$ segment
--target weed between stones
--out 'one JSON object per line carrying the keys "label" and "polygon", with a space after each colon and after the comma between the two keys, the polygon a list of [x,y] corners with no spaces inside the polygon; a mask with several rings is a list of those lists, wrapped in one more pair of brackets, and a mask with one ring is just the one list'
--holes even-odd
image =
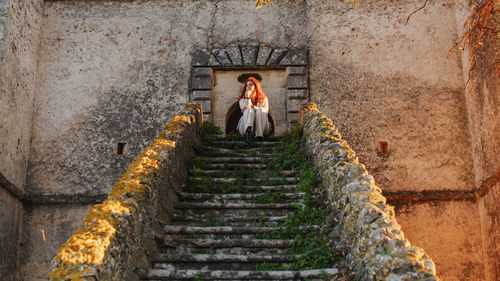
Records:
{"label": "weed between stones", "polygon": [[[295,241],[292,247],[287,250],[287,254],[294,257],[289,269],[296,270],[323,268],[331,267],[337,258],[334,252],[329,246],[329,240],[328,235],[330,228],[325,225],[326,217],[328,210],[324,200],[318,200],[320,199],[315,191],[319,185],[318,172],[318,167],[315,167],[307,158],[301,144],[302,132],[300,127],[294,127],[290,133],[282,135],[280,144],[274,148],[273,157],[269,165],[276,176],[281,170],[300,170],[299,179],[295,192],[304,192],[305,194],[302,200],[303,207],[289,213],[287,218],[284,223],[282,229],[268,234],[256,234],[253,238],[266,239],[292,239]],[[265,201],[271,203],[273,199],[277,199],[274,203],[281,202],[282,198],[279,193],[269,194],[266,193],[266,199],[260,201]],[[311,230],[309,231],[299,230],[298,227],[306,225],[323,225],[320,230]],[[255,270],[266,270],[266,268],[272,268],[272,265],[260,265]],[[282,270],[280,269],[267,269],[268,270]]]}
{"label": "weed between stones", "polygon": [[[321,200],[318,190],[318,168],[313,165],[306,156],[302,146],[302,131],[300,127],[294,127],[291,132],[279,137],[280,143],[273,148],[266,148],[265,152],[273,155],[262,168],[236,169],[230,174],[234,181],[217,182],[203,170],[207,163],[201,156],[197,158],[193,167],[190,172],[192,176],[186,190],[187,192],[220,193],[232,193],[237,192],[248,193],[246,186],[255,185],[257,192],[262,192],[260,186],[276,184],[287,184],[286,177],[279,173],[284,170],[291,170],[300,171],[298,176],[299,181],[295,189],[287,192],[300,192],[305,193],[301,200],[301,205],[297,206],[294,212],[290,212],[281,229],[268,233],[254,234],[253,239],[291,239],[295,241],[292,247],[287,250],[287,254],[293,257],[290,267],[285,267],[277,263],[261,263],[256,265],[255,270],[263,271],[276,270],[301,270],[331,267],[338,257],[329,245],[329,237],[330,227],[325,224],[328,208],[325,200]],[[283,197],[284,191],[266,191],[263,195],[252,200],[253,203],[286,203],[287,199]],[[215,135],[221,133],[219,129],[206,121],[201,130],[202,138],[207,144],[217,140]],[[249,153],[245,151],[246,145],[241,146],[228,142],[223,145],[244,154],[251,156],[258,156],[256,152]],[[321,225],[320,229],[314,229],[306,231],[297,228],[306,225]],[[227,136],[226,140],[242,141],[241,136],[237,134]],[[264,226],[265,217],[261,217],[254,225],[258,226]],[[255,175],[266,175],[260,183],[256,181]],[[208,221],[209,225],[215,224]]]}

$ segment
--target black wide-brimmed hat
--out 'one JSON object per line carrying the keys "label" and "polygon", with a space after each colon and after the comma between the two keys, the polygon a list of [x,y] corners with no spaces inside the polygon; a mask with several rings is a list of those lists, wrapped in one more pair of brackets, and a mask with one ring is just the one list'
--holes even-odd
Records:
{"label": "black wide-brimmed hat", "polygon": [[239,75],[238,78],[237,78],[240,83],[245,83],[249,77],[252,77],[258,80],[259,82],[262,81],[262,78],[260,74],[256,73],[246,73]]}

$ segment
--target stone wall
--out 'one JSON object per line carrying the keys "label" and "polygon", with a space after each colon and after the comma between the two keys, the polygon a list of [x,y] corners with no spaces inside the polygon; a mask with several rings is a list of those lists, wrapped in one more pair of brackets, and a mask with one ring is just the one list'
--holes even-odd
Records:
{"label": "stone wall", "polygon": [[0,2],[0,12],[4,11],[0,16],[0,45],[1,49],[0,96],[0,174],[20,191],[24,188],[26,177],[26,168],[28,163],[33,113],[33,104],[36,86],[39,39],[41,17],[43,5],[43,1],[35,0],[12,0]]}
{"label": "stone wall", "polygon": [[[28,188],[30,193],[43,195],[66,194],[106,194],[125,169],[128,164],[158,131],[161,126],[189,99],[188,88],[191,65],[191,52],[196,49],[210,49],[243,42],[255,42],[274,47],[305,46],[305,6],[303,1],[279,1],[272,7],[256,10],[251,2],[244,0],[218,1],[163,1],[51,1],[46,3],[43,20],[44,27],[39,55],[40,79],[33,133],[31,161],[28,170]],[[127,143],[128,154],[121,156],[115,155],[118,141]]]}
{"label": "stone wall", "polygon": [[[423,5],[422,1],[361,1],[359,6],[338,1],[310,0],[308,4],[308,29],[310,56],[310,67],[309,71],[311,100],[332,120],[342,135],[351,145],[392,204],[396,206],[396,216],[413,244],[424,248],[436,263],[437,273],[444,280],[481,280],[484,276],[481,239],[481,231],[476,222],[480,217],[469,217],[465,219],[457,214],[478,214],[473,194],[475,190],[474,169],[466,97],[463,90],[464,83],[460,53],[454,52],[447,58],[449,49],[458,41],[457,20],[457,11],[465,1],[428,1],[425,8],[413,14],[407,22],[408,16]],[[386,153],[380,151],[379,142],[387,142],[388,149]],[[430,234],[429,229],[455,229],[456,231],[434,231]],[[456,228],[456,221],[460,221],[461,228]],[[425,227],[419,225],[423,220],[427,223]],[[460,254],[457,262],[457,248]]]}
{"label": "stone wall", "polygon": [[[311,0],[308,4],[308,30],[310,54],[310,82],[311,101],[316,102],[321,110],[331,118],[379,184],[389,191],[458,190],[471,190],[473,186],[473,173],[465,101],[463,93],[443,92],[448,90],[462,91],[463,84],[460,59],[456,53],[447,60],[448,51],[457,39],[455,12],[455,1],[430,1],[423,10],[414,14],[406,24],[407,16],[423,4],[410,0],[391,2],[372,0],[363,1],[360,5],[342,3],[341,1]],[[388,143],[388,155],[379,154],[377,148],[380,140]]]}
{"label": "stone wall", "polygon": [[92,205],[90,204],[66,203],[53,204],[25,203],[24,208],[23,231],[20,240],[22,241],[20,259],[21,267],[19,271],[21,278],[18,280],[29,281],[34,281],[47,280],[46,275],[51,269],[51,259],[55,256],[57,251],[65,241],[73,235],[73,232],[80,228],[84,219]]}
{"label": "stone wall", "polygon": [[[476,83],[470,82],[467,91],[467,109],[471,142],[472,157],[474,165],[474,184],[477,191],[479,216],[480,217],[485,271],[485,280],[491,281],[500,279],[500,204],[500,156],[500,77],[499,73],[500,43],[499,31],[500,25],[500,12],[490,15],[490,22],[497,22],[491,26],[496,29],[497,34],[492,40],[486,39],[478,50],[477,54],[477,62],[471,79],[476,79]],[[485,1],[462,1],[457,9],[456,18],[457,29],[460,38],[465,34],[467,27],[466,23],[470,22],[471,8]],[[469,75],[471,51],[468,47],[461,55],[464,85],[469,79]],[[493,4],[496,9],[500,9],[500,1]]]}
{"label": "stone wall", "polygon": [[18,199],[16,198],[10,193],[0,187],[0,250],[0,280],[9,281],[20,280],[20,261],[19,257],[20,253],[19,248],[19,238],[21,233],[22,213],[22,206]]}
{"label": "stone wall", "polygon": [[363,280],[438,280],[433,262],[421,249],[412,245],[405,237],[400,226],[396,221],[394,209],[386,204],[386,199],[382,195],[381,190],[375,183],[373,178],[359,161],[354,152],[346,141],[341,136],[329,118],[318,110],[315,103],[302,104],[300,115],[303,126],[306,151],[311,155],[316,165],[321,167],[320,173],[323,185],[327,188],[330,202],[336,212],[342,234],[350,247],[349,260],[360,274]]}
{"label": "stone wall", "polygon": [[162,212],[171,212],[176,198],[175,191],[179,191],[187,175],[187,161],[194,159],[194,146],[200,143],[199,130],[202,120],[201,106],[190,103],[166,125],[158,138],[151,142],[129,166],[127,171],[115,185],[105,201],[93,207],[85,219],[83,227],[75,232],[59,250],[52,263],[53,269],[49,276],[49,280],[130,280],[139,279],[134,270],[145,257],[147,249],[145,242],[151,238],[154,222]]}
{"label": "stone wall", "polygon": [[[36,97],[31,152],[26,189],[33,203],[59,202],[67,208],[30,205],[29,215],[25,219],[27,228],[24,236],[27,252],[42,253],[44,245],[31,241],[39,241],[40,228],[49,228],[49,224],[37,223],[35,219],[44,216],[50,216],[65,222],[63,210],[74,213],[76,221],[81,218],[84,208],[79,204],[93,202],[109,193],[114,184],[125,171],[127,166],[160,131],[162,126],[189,100],[189,77],[193,50],[219,47],[252,42],[274,47],[302,47],[306,44],[305,27],[305,6],[303,1],[279,1],[273,7],[257,10],[248,0],[212,1],[100,1],[73,0],[69,1],[47,1],[44,6],[39,62],[38,93]],[[23,258],[21,267],[36,269],[32,281],[42,274],[47,265],[45,256],[35,255]],[[67,232],[75,226],[65,225],[64,235],[57,236],[61,245],[67,238]],[[126,144],[125,155],[117,155],[118,142]],[[54,253],[55,241],[47,250],[49,254]],[[26,269],[23,278],[32,278]],[[71,202],[75,202],[74,211],[70,210]]]}
{"label": "stone wall", "polygon": [[[400,204],[395,212],[401,224],[416,245],[423,246],[436,262],[438,274],[449,280],[478,277],[497,278],[500,261],[495,247],[500,239],[487,233],[498,233],[498,179],[474,206],[471,194],[493,180],[498,173],[498,76],[491,77],[492,71],[478,69],[479,83],[469,101],[462,90],[465,79],[467,54],[452,53],[450,60],[446,58],[449,49],[461,35],[463,23],[469,14],[469,1],[430,1],[406,23],[408,15],[423,4],[417,1],[362,1],[359,7],[347,2],[323,0],[276,1],[274,6],[256,10],[248,0],[196,1],[85,1],[0,0],[0,52],[2,56],[0,82],[0,184],[18,197],[29,198],[26,232],[22,242],[32,253],[40,253],[44,246],[34,242],[44,224],[37,225],[37,218],[48,212],[64,221],[63,212],[70,212],[71,202],[76,202],[74,216],[81,217],[86,207],[79,205],[104,198],[132,160],[160,130],[161,126],[188,100],[189,79],[193,50],[212,50],[249,43],[276,48],[300,48],[309,51],[309,78],[311,98],[339,128],[384,192],[405,196],[411,200],[432,194],[434,199],[420,205]],[[455,233],[445,232],[431,236],[415,222],[427,220],[429,228],[449,229],[462,217],[453,214],[478,214],[482,228],[467,218]],[[48,201],[67,204],[68,210],[35,205]],[[459,265],[450,262],[457,256],[447,249],[454,245],[463,253]],[[382,140],[388,143],[388,153],[379,153],[376,149]],[[10,197],[5,201],[11,209],[16,209],[20,203]],[[34,267],[36,257],[24,257],[22,262]],[[125,154],[117,155],[118,143],[126,144]],[[487,273],[481,273],[479,262],[485,264]],[[449,198],[460,198],[458,203],[446,203]],[[64,240],[72,225],[57,239]],[[46,259],[40,257],[40,266],[45,267]],[[5,222],[15,226],[16,217]],[[477,259],[482,255],[488,258],[484,262]]]}
{"label": "stone wall", "polygon": [[19,199],[23,198],[31,137],[33,109],[33,100],[35,94],[40,26],[43,0],[0,0],[0,7],[0,250],[0,280],[20,280],[20,236],[22,232],[22,224],[23,208]]}

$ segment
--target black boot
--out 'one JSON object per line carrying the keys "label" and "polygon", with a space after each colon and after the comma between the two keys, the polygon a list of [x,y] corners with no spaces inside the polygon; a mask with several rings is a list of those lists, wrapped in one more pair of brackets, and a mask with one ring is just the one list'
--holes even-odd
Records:
{"label": "black boot", "polygon": [[244,136],[246,144],[249,145],[251,144],[252,140],[251,132],[249,131],[248,130],[245,134],[245,136]]}

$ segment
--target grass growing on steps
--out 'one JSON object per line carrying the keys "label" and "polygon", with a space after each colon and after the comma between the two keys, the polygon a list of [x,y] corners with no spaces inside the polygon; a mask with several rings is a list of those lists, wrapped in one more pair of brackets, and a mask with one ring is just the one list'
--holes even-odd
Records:
{"label": "grass growing on steps", "polygon": [[[255,270],[263,271],[276,270],[301,270],[331,267],[337,258],[334,252],[329,245],[329,239],[328,235],[330,228],[324,225],[328,211],[325,198],[321,198],[321,193],[318,188],[319,181],[318,174],[318,167],[315,167],[307,157],[303,149],[301,128],[295,127],[290,133],[284,134],[274,148],[265,148],[267,153],[272,153],[273,157],[269,160],[263,169],[256,168],[238,169],[230,175],[237,179],[233,183],[216,183],[213,178],[205,173],[203,169],[206,164],[202,157],[198,157],[191,171],[191,177],[188,185],[184,190],[188,192],[205,193],[232,193],[236,192],[247,193],[244,185],[257,183],[251,180],[257,175],[261,175],[266,171],[269,175],[260,185],[279,184],[285,184],[287,179],[279,173],[283,170],[292,170],[299,171],[299,180],[295,192],[301,192],[306,193],[301,200],[301,206],[297,206],[296,210],[288,214],[288,218],[284,222],[282,230],[266,233],[252,235],[256,239],[294,239],[295,243],[287,250],[287,254],[294,257],[290,266],[286,268],[276,263],[262,263],[256,265]],[[253,199],[252,203],[285,203],[286,201],[282,196],[283,192],[275,192],[267,191],[263,196]],[[222,133],[219,129],[206,121],[201,129],[202,138],[205,143],[210,143],[216,140],[216,135]],[[242,137],[238,134],[232,134],[225,139],[229,141],[226,146],[236,152],[245,153],[246,146],[231,145],[230,141],[242,141]],[[305,225],[322,225],[321,229],[306,231],[297,229],[297,227]],[[271,177],[280,179],[277,182],[270,180]],[[262,222],[256,222],[257,225],[265,226]]]}
{"label": "grass growing on steps", "polygon": [[[302,200],[303,208],[297,208],[293,213],[289,213],[288,217],[285,221],[282,230],[273,232],[268,234],[256,234],[253,238],[260,239],[294,239],[295,241],[292,247],[287,250],[287,254],[298,257],[293,259],[289,269],[295,270],[299,270],[331,267],[337,258],[334,252],[329,245],[329,239],[328,234],[330,230],[328,227],[323,227],[319,230],[313,230],[306,232],[298,230],[297,227],[305,225],[324,225],[328,211],[325,200],[321,200],[317,188],[319,183],[318,170],[307,158],[302,145],[302,130],[298,127],[294,127],[291,132],[286,134],[281,138],[281,142],[274,149],[274,156],[269,166],[273,168],[275,175],[280,171],[286,169],[300,170],[299,181],[295,192],[304,192],[305,195]],[[257,265],[256,270],[283,270],[279,265],[265,264]],[[271,203],[277,196],[273,194],[269,196],[267,203]]]}

